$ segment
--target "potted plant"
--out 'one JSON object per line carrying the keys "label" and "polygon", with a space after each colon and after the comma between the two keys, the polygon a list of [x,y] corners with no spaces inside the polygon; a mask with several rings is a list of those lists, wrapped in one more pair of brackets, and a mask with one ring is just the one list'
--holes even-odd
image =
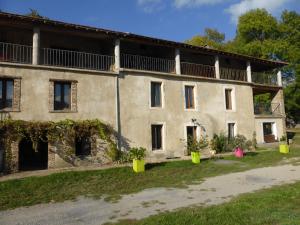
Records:
{"label": "potted plant", "polygon": [[205,137],[201,137],[199,141],[196,140],[192,137],[188,137],[188,152],[192,153],[191,154],[192,162],[195,164],[199,164],[200,162],[200,151],[206,147],[207,147],[208,143],[207,142],[207,138]]}
{"label": "potted plant", "polygon": [[130,157],[133,161],[133,170],[137,173],[146,171],[145,170],[145,163],[144,159],[146,154],[146,149],[141,147],[137,148],[131,148],[129,152],[130,153]]}
{"label": "potted plant", "polygon": [[289,153],[289,147],[287,143],[287,139],[286,136],[282,136],[280,139],[279,149],[280,153],[286,154]]}
{"label": "potted plant", "polygon": [[233,152],[234,150],[234,155],[238,158],[242,158],[244,155],[244,150],[246,149],[250,150],[249,149],[251,145],[251,141],[247,141],[247,139],[242,135],[236,135],[235,137],[230,140],[229,141],[229,145],[232,146]]}

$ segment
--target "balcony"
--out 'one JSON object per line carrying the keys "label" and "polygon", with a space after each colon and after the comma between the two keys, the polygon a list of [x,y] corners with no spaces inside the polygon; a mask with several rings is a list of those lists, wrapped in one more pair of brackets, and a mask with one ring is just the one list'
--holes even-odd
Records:
{"label": "balcony", "polygon": [[235,69],[229,68],[220,67],[220,78],[223,79],[231,80],[242,81],[247,81],[247,74],[246,70]]}
{"label": "balcony", "polygon": [[282,114],[283,114],[281,110],[280,103],[258,103],[254,105],[254,114],[257,115],[263,115],[267,116],[269,115],[278,116],[282,116]]}
{"label": "balcony", "polygon": [[0,42],[0,61],[18,63],[27,64],[31,64],[32,62],[32,46],[23,45],[8,43]]}
{"label": "balcony", "polygon": [[189,75],[198,76],[202,77],[215,78],[215,68],[214,66],[199,64],[185,62],[181,62],[181,73],[185,75]]}
{"label": "balcony", "polygon": [[126,54],[122,54],[121,57],[121,67],[124,68],[131,69],[148,71],[152,71],[168,73],[175,73],[175,60],[172,60],[160,58],[151,57],[136,55]]}
{"label": "balcony", "polygon": [[50,66],[63,67],[83,69],[91,70],[108,71],[112,71],[114,66],[114,56],[96,54],[83,52],[64,50],[59,49],[41,48],[41,64],[44,65]]}
{"label": "balcony", "polygon": [[255,83],[259,84],[270,85],[277,86],[278,84],[277,78],[277,74],[269,72],[253,72],[251,73],[252,77],[252,82]]}

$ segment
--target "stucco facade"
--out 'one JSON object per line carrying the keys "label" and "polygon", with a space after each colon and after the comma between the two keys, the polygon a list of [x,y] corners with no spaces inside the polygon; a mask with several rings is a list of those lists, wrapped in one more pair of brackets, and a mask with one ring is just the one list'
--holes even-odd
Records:
{"label": "stucco facade", "polygon": [[[0,110],[1,120],[9,117],[14,120],[37,121],[58,121],[66,119],[80,120],[98,119],[112,126],[115,132],[119,149],[127,150],[131,147],[146,147],[147,157],[164,160],[169,157],[180,157],[185,154],[187,142],[188,129],[192,128],[197,138],[208,135],[208,139],[221,132],[242,135],[251,140],[255,132],[258,143],[268,142],[266,135],[272,135],[272,141],[278,141],[285,133],[285,117],[281,75],[280,69],[288,63],[261,59],[222,51],[202,46],[192,46],[187,44],[113,31],[18,15],[0,12],[0,24],[3,28],[0,32],[0,71],[1,93]],[[48,143],[48,168],[68,165],[57,154],[59,147],[52,143]],[[159,107],[152,107],[151,100],[152,96],[151,82],[160,83]],[[271,103],[260,107],[254,104],[254,96],[270,92]],[[18,158],[18,143],[13,144],[13,170],[17,170]],[[99,152],[90,155],[102,154],[104,143],[98,145]],[[192,101],[193,107],[186,107],[186,101]],[[65,95],[63,85],[67,85],[66,92],[71,93]],[[190,92],[186,92],[185,86],[190,88]],[[67,107],[57,108],[66,103]],[[59,85],[60,93],[56,93],[57,89]],[[13,82],[13,87],[8,86]]]}

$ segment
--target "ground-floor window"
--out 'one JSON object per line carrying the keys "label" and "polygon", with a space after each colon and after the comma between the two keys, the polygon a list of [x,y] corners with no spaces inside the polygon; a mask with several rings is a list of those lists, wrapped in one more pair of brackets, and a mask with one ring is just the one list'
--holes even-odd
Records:
{"label": "ground-floor window", "polygon": [[228,125],[228,139],[230,139],[234,138],[236,134],[235,133],[235,123],[228,123],[227,127]]}
{"label": "ground-floor window", "polygon": [[192,138],[194,140],[198,139],[197,138],[197,126],[187,126],[186,129],[187,135],[187,139],[191,139]]}
{"label": "ground-floor window", "polygon": [[152,136],[152,150],[161,150],[162,148],[163,142],[162,133],[163,125],[153,125],[151,126]]}
{"label": "ground-floor window", "polygon": [[80,138],[76,138],[75,142],[76,146],[74,147],[76,147],[75,152],[76,156],[87,156],[91,155],[91,143],[90,138],[86,137],[82,137]]}

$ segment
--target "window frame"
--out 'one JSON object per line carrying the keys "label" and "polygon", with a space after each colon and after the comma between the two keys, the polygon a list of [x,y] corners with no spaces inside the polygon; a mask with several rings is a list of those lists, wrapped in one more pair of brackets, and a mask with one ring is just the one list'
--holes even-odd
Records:
{"label": "window frame", "polygon": [[[185,111],[198,111],[198,105],[197,88],[197,84],[195,83],[183,83],[183,106]],[[193,99],[194,107],[192,108],[187,108],[186,105],[187,107],[186,100],[186,87],[192,87],[193,89]]]}
{"label": "window frame", "polygon": [[[165,150],[165,123],[159,122],[155,123],[152,123],[151,126],[150,132],[151,136],[150,134],[151,140],[151,144],[150,148],[153,153],[155,153],[160,152]],[[155,149],[153,148],[153,144],[152,127],[154,126],[161,126],[161,148],[157,149]]]}
{"label": "window frame", "polygon": [[[150,81],[150,108],[162,108],[163,106],[163,83],[160,81]],[[152,100],[153,100],[154,97],[151,95],[153,94],[152,89],[153,91],[152,86],[153,84],[158,85],[160,85],[160,89],[159,87],[160,93],[160,104],[158,105],[154,105]],[[154,89],[155,91],[155,88]]]}
{"label": "window frame", "polygon": [[[234,137],[238,134],[237,131],[238,133],[237,126],[237,122],[235,121],[227,121],[226,123],[226,127],[228,139],[230,139]],[[231,137],[229,137],[229,124],[234,124],[233,131],[233,136]]]}
{"label": "window frame", "polygon": [[[226,112],[236,112],[236,98],[235,87],[231,86],[226,86],[224,87],[223,88],[223,96],[224,108]],[[226,101],[227,97],[226,94],[226,90],[231,90],[231,109],[227,109],[227,105]]]}
{"label": "window frame", "polygon": [[[70,81],[53,81],[53,89],[54,87],[53,94],[53,111],[57,112],[62,111],[71,111],[72,109],[72,82]],[[56,85],[60,85],[61,90],[60,91],[60,106],[62,103],[66,103],[64,101],[65,96],[64,89],[65,85],[69,85],[70,90],[69,93],[69,106],[70,107],[61,109],[63,108],[56,109],[55,99],[56,95],[56,90],[55,92]]]}
{"label": "window frame", "polygon": [[[158,79],[151,79],[149,83],[149,109],[158,110],[163,109],[165,106],[165,99],[164,82],[162,80]],[[160,91],[161,97],[160,95],[161,102],[161,106],[152,106],[152,86],[151,84],[154,83],[160,83],[161,85]]]}
{"label": "window frame", "polygon": [[[15,96],[14,90],[15,80],[12,78],[2,78],[1,76],[0,80],[2,83],[2,91],[1,96],[2,94],[2,100],[0,102],[0,111],[12,111],[14,107],[14,94]],[[7,82],[10,81],[12,82],[12,92],[11,107],[7,107],[6,103],[7,101]]]}

